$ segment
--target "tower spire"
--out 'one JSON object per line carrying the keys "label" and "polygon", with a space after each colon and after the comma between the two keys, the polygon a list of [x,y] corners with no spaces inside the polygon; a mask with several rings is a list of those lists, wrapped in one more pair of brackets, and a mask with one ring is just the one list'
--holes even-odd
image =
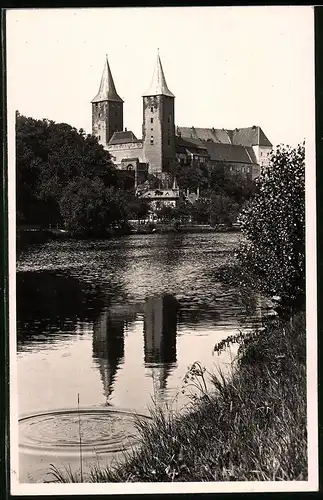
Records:
{"label": "tower spire", "polygon": [[106,58],[102,75],[98,94],[95,97],[91,102],[93,103],[105,101],[111,101],[124,102],[117,93],[116,90],[111,71],[108,60],[107,56],[106,54]]}
{"label": "tower spire", "polygon": [[164,95],[170,97],[175,97],[173,93],[169,89],[167,85],[161,61],[159,54],[159,49],[157,49],[157,62],[155,67],[151,84],[148,90],[143,95],[143,97],[149,96]]}

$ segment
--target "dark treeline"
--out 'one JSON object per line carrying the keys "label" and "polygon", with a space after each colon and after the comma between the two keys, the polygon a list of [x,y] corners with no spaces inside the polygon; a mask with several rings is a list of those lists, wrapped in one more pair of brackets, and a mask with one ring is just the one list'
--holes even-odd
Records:
{"label": "dark treeline", "polygon": [[39,120],[25,117],[17,113],[16,122],[17,225],[38,225],[42,227],[63,226],[73,235],[82,236],[102,236],[116,223],[124,223],[128,218],[133,216],[132,211],[138,216],[147,211],[147,207],[134,196],[133,177],[128,173],[116,170],[112,164],[109,155],[94,137],[63,123],[58,124],[47,119]]}
{"label": "dark treeline", "polygon": [[[23,116],[17,112],[16,119],[17,218],[17,226],[36,225],[44,228],[55,227],[63,227],[72,235],[80,237],[95,236],[105,236],[113,226],[126,226],[128,219],[145,219],[149,211],[149,204],[135,196],[133,172],[120,171],[113,166],[108,152],[100,145],[95,137],[64,123],[56,123],[47,119],[39,120]],[[255,191],[255,185],[250,179],[236,172],[231,172],[227,165],[220,164],[212,168],[206,165],[192,162],[188,165],[176,164],[171,177],[175,175],[182,195],[176,208],[161,206],[157,208],[157,217],[165,222],[173,221],[218,224],[230,224],[235,222],[243,205]],[[149,174],[143,186],[153,188],[160,188],[160,180]],[[200,196],[197,200],[185,198],[185,193],[189,190],[196,192],[198,187]]]}

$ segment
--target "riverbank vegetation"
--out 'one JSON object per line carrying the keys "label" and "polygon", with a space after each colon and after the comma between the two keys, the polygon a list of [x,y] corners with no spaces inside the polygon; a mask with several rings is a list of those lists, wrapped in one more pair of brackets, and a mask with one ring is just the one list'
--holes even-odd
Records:
{"label": "riverbank vegetation", "polygon": [[305,308],[305,149],[303,144],[295,148],[281,146],[272,153],[270,167],[264,171],[257,182],[258,186],[257,192],[244,206],[240,215],[241,229],[246,241],[237,249],[235,262],[220,269],[216,279],[222,279],[236,285],[257,290],[270,297],[275,297],[279,302],[279,312],[286,317],[290,316],[293,312]]}
{"label": "riverbank vegetation", "polygon": [[[263,330],[258,331],[237,340],[240,344],[239,353],[231,379],[214,374],[210,375],[212,382],[208,391],[203,383],[208,375],[198,363],[193,365],[187,375],[188,382],[201,389],[199,395],[192,398],[192,403],[186,410],[178,413],[163,409],[157,405],[151,409],[151,421],[137,419],[141,440],[140,448],[124,455],[124,459],[117,464],[105,468],[94,466],[91,472],[82,479],[87,482],[123,482],[204,481],[307,480],[306,433],[306,364],[305,341],[305,315],[299,312],[291,321],[275,320]],[[79,474],[51,468],[52,477],[61,482],[80,481]]]}
{"label": "riverbank vegetation", "polygon": [[[294,317],[291,324],[277,321],[263,331],[255,332],[244,339],[241,345],[236,370],[229,379],[212,375],[212,389],[202,391],[199,399],[193,399],[191,411],[181,414],[166,413],[158,407],[152,410],[153,423],[139,422],[143,442],[141,448],[132,455],[126,457],[125,462],[116,467],[93,471],[90,479],[96,482],[149,481],[210,481],[305,480],[307,476],[306,441],[306,374],[305,351],[305,317],[301,314]],[[193,382],[206,376],[198,365],[192,367],[188,375]]]}
{"label": "riverbank vegetation", "polygon": [[[242,227],[247,243],[237,251],[235,260],[217,278],[232,280],[238,286],[255,288],[272,297],[280,304],[277,316],[269,320],[261,327],[247,334],[230,337],[214,347],[216,353],[236,342],[239,346],[237,358],[232,366],[231,377],[208,372],[197,362],[192,365],[184,381],[183,391],[192,386],[199,391],[192,395],[190,407],[178,413],[156,406],[151,409],[152,421],[138,420],[141,442],[139,448],[125,454],[123,461],[102,469],[96,465],[85,480],[92,482],[117,482],[204,481],[307,480],[306,353],[305,274],[305,184],[304,145],[295,149],[282,147],[273,152],[269,169],[264,171],[259,179],[257,192],[243,211],[241,218]],[[53,467],[54,479],[60,481],[78,480],[78,476],[68,477]],[[204,384],[207,376],[211,379],[211,387]]]}

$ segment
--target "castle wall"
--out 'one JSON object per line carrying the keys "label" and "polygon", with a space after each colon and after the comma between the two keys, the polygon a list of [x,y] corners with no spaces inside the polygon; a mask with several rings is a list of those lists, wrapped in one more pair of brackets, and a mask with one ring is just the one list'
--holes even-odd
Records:
{"label": "castle wall", "polygon": [[273,149],[269,146],[262,146],[256,145],[258,146],[253,146],[253,149],[257,159],[257,161],[260,166],[260,167],[264,167],[269,166],[269,155],[272,150]]}
{"label": "castle wall", "polygon": [[[260,172],[260,168],[258,164],[243,163],[227,162],[227,167],[230,172],[234,173],[238,173],[246,177],[248,177],[252,179],[259,176]],[[216,168],[216,167],[218,163],[223,164],[223,163],[224,162],[220,161],[219,162],[210,160],[208,163],[210,166]]]}
{"label": "castle wall", "polygon": [[110,154],[114,163],[119,164],[121,163],[122,159],[127,158],[138,158],[140,162],[144,162],[143,144],[140,142],[137,143],[128,143],[112,145],[107,145],[106,149]]}

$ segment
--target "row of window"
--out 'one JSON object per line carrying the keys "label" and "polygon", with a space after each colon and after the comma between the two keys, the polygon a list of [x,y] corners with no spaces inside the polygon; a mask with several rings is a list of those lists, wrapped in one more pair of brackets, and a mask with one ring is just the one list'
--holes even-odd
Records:
{"label": "row of window", "polygon": [[[250,173],[250,171],[251,171],[249,167],[242,166],[241,168],[240,166],[240,172],[243,173]],[[230,171],[232,171],[236,170],[236,168],[232,166],[230,166]]]}

